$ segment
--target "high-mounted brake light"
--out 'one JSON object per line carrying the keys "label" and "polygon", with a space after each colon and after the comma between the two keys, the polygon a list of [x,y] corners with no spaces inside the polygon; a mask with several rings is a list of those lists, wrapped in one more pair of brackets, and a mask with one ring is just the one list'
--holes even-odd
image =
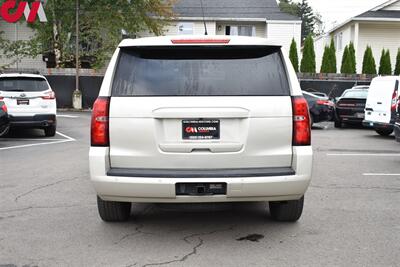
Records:
{"label": "high-mounted brake light", "polygon": [[51,100],[55,99],[55,95],[54,91],[48,91],[50,92],[46,92],[44,96],[42,96],[42,99],[47,100]]}
{"label": "high-mounted brake light", "polygon": [[174,44],[228,44],[230,41],[230,39],[173,39],[170,41]]}
{"label": "high-mounted brake light", "polygon": [[293,146],[307,146],[311,145],[311,132],[310,119],[309,110],[307,102],[304,97],[300,96],[292,97],[293,115]]}
{"label": "high-mounted brake light", "polygon": [[105,147],[109,146],[109,113],[110,97],[99,97],[95,102],[93,107],[91,123],[91,146],[105,146]]}

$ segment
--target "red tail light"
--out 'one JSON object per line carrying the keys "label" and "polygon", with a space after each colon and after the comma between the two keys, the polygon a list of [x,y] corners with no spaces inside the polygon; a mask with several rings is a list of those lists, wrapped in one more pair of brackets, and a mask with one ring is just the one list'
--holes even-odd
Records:
{"label": "red tail light", "polygon": [[43,95],[42,98],[42,99],[47,100],[51,100],[55,99],[55,95],[54,91],[48,91],[50,92],[46,92],[44,97]]}
{"label": "red tail light", "polygon": [[5,97],[1,97],[0,95],[0,100],[3,100],[4,98]]}
{"label": "red tail light", "polygon": [[4,103],[1,108],[6,114],[8,112],[7,107]]}
{"label": "red tail light", "polygon": [[311,132],[310,119],[309,110],[307,102],[304,97],[298,96],[292,97],[293,115],[293,146],[307,146],[311,145]]}
{"label": "red tail light", "polygon": [[109,146],[109,113],[110,97],[99,97],[95,102],[93,107],[91,123],[91,146],[105,146],[105,147]]}
{"label": "red tail light", "polygon": [[394,112],[396,111],[397,101],[397,91],[396,88],[392,95],[391,107],[391,111]]}
{"label": "red tail light", "polygon": [[319,99],[321,100],[317,100],[316,103],[320,105],[334,106],[334,105],[331,101],[327,100],[325,100]]}

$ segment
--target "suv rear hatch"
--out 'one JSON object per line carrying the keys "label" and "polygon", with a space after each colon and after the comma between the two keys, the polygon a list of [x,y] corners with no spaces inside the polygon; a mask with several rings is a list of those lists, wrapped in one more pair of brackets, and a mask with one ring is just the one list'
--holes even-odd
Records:
{"label": "suv rear hatch", "polygon": [[4,102],[5,102],[8,108],[9,113],[14,116],[19,114],[20,116],[40,113],[48,107],[46,102],[43,102],[43,99],[54,99],[54,93],[50,89],[48,84],[46,80],[42,78],[30,77],[0,77],[0,90],[1,92],[0,97],[4,98]]}
{"label": "suv rear hatch", "polygon": [[380,77],[373,80],[370,87],[366,104],[365,109],[365,119],[366,121],[382,123],[388,124],[392,122],[394,118],[397,100],[398,92],[398,88],[399,82],[394,79],[390,79],[390,77]]}
{"label": "suv rear hatch", "polygon": [[292,134],[293,124],[292,103],[289,84],[283,59],[279,47],[271,46],[172,46],[170,47],[142,47],[122,48],[114,75],[109,115],[110,151],[110,163],[112,168],[181,169],[267,168],[290,167],[292,163]]}

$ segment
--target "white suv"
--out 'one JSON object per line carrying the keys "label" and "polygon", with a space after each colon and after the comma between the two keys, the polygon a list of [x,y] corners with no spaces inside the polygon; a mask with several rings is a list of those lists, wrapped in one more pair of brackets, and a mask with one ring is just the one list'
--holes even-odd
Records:
{"label": "white suv", "polygon": [[41,75],[17,73],[12,73],[8,74],[0,74],[0,100],[3,100],[7,104],[11,127],[20,127],[39,128],[44,130],[46,136],[54,136],[56,133],[56,102],[55,95],[45,77]]}
{"label": "white suv", "polygon": [[302,214],[304,195],[310,182],[312,170],[312,152],[309,114],[307,103],[303,97],[294,69],[279,45],[273,45],[263,38],[202,36],[178,37],[168,36],[122,41],[112,58],[93,109],[91,129],[90,167],[91,179],[98,196],[98,208],[101,218],[106,221],[121,221],[129,219],[132,202],[163,203],[238,202],[269,201],[270,213],[273,219],[280,221],[297,221]]}

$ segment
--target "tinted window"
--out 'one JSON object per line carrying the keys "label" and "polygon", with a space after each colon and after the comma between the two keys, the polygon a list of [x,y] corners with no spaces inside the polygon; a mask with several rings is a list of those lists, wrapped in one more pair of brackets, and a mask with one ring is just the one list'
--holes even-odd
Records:
{"label": "tinted window", "polygon": [[112,96],[259,96],[272,96],[289,95],[289,87],[285,70],[282,60],[279,47],[175,47],[171,48],[156,48],[122,49],[114,79]]}
{"label": "tinted window", "polygon": [[366,99],[368,95],[368,91],[366,90],[349,90],[344,93],[342,97],[351,98],[364,98]]}
{"label": "tinted window", "polygon": [[21,92],[26,91],[44,91],[49,89],[47,82],[42,78],[38,78],[18,77],[2,77],[4,78],[0,78],[0,91],[17,91]]}

